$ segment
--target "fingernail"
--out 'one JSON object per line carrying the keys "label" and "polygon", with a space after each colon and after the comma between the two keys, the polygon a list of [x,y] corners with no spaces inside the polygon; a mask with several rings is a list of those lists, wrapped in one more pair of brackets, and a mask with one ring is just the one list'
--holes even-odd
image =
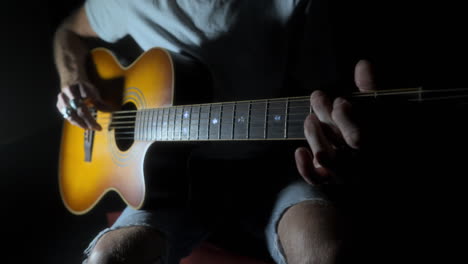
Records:
{"label": "fingernail", "polygon": [[335,106],[338,105],[346,103],[347,103],[349,102],[345,99],[341,97],[339,97],[334,100],[334,104]]}

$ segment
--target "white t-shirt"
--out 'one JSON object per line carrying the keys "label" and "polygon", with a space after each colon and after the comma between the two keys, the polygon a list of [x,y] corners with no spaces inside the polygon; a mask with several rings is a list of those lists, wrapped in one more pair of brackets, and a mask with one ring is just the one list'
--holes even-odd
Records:
{"label": "white t-shirt", "polygon": [[213,74],[216,94],[214,95],[215,101],[257,99],[274,97],[284,83],[288,47],[287,24],[300,0],[87,0],[85,7],[91,26],[102,39],[108,42],[115,42],[128,34],[145,50],[155,47],[161,47],[174,52],[184,51],[201,60],[209,67]]}

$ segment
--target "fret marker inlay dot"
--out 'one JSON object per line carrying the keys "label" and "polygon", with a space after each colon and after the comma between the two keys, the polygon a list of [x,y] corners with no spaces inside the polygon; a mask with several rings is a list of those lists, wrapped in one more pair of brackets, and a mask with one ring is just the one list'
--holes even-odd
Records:
{"label": "fret marker inlay dot", "polygon": [[275,121],[281,121],[281,116],[279,115],[275,115],[274,118]]}
{"label": "fret marker inlay dot", "polygon": [[245,120],[244,116],[240,116],[242,117],[239,117],[237,121],[239,122],[237,123],[244,123],[245,121]]}
{"label": "fret marker inlay dot", "polygon": [[189,112],[188,111],[184,112],[183,118],[184,117],[186,120],[189,116]]}
{"label": "fret marker inlay dot", "polygon": [[212,121],[213,124],[215,125],[219,122],[218,119],[214,118]]}

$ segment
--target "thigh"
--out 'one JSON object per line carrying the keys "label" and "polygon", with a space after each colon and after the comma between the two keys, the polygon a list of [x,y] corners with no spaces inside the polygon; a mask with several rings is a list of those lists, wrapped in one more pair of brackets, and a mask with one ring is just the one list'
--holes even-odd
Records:
{"label": "thigh", "polygon": [[150,244],[154,241],[146,236],[139,236],[134,232],[124,232],[123,229],[130,230],[139,230],[137,229],[129,229],[136,227],[143,228],[149,232],[154,232],[160,235],[163,239],[164,247],[162,259],[164,264],[178,264],[181,258],[189,255],[192,250],[208,236],[211,231],[208,224],[203,222],[201,218],[189,210],[180,208],[174,209],[137,210],[127,207],[112,226],[100,232],[85,251],[85,257],[89,257],[100,240],[109,237],[115,237],[111,233],[123,232],[124,236],[118,236],[113,242],[116,248],[123,244],[129,237],[133,238],[134,244],[125,246],[137,247],[143,242],[137,238],[135,241],[134,236],[141,237]]}
{"label": "thigh", "polygon": [[289,184],[277,194],[268,222],[265,229],[265,236],[268,249],[271,256],[276,262],[281,264],[286,263],[284,252],[279,240],[278,229],[279,222],[287,210],[294,206],[307,201],[311,201],[320,202],[325,204],[332,203],[335,205],[339,205],[341,192],[340,187],[336,185],[318,186],[312,186],[301,180],[294,181]]}
{"label": "thigh", "polygon": [[89,264],[104,264],[108,263],[119,264],[135,263],[148,264],[156,264],[167,263],[167,261],[165,262],[167,247],[167,242],[163,234],[152,228],[141,226],[130,226],[109,231],[100,237],[90,252],[84,263]]}

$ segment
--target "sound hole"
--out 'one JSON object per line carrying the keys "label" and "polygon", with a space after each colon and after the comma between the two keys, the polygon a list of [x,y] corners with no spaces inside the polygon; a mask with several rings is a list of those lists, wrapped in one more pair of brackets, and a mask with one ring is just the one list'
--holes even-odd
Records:
{"label": "sound hole", "polygon": [[132,103],[127,103],[123,105],[121,111],[113,114],[111,129],[114,129],[116,141],[116,144],[120,151],[124,151],[128,150],[132,145],[134,141],[135,123],[136,117],[136,113],[137,107]]}

